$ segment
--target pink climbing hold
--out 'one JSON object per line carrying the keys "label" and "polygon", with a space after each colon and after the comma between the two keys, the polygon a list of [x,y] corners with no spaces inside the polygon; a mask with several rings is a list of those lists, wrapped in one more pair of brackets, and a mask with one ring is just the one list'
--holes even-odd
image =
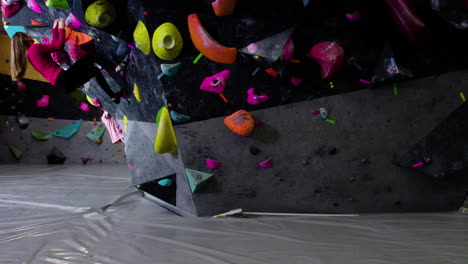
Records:
{"label": "pink climbing hold", "polygon": [[80,105],[80,110],[87,112],[90,110],[89,105],[87,103],[83,102],[81,102]]}
{"label": "pink climbing hold", "polygon": [[23,2],[20,0],[1,0],[1,10],[5,18],[9,18],[13,16],[22,8]]}
{"label": "pink climbing hold", "polygon": [[312,116],[313,115],[316,115],[320,113],[319,110],[313,110],[315,111],[311,111]]}
{"label": "pink climbing hold", "polygon": [[257,165],[260,167],[263,168],[271,168],[273,165],[273,161],[270,157],[270,159],[268,159],[264,161]]}
{"label": "pink climbing hold", "polygon": [[283,49],[283,59],[284,61],[288,61],[292,59],[294,51],[294,44],[292,39],[289,39]]}
{"label": "pink climbing hold", "polygon": [[94,99],[92,99],[93,104],[97,107],[102,107],[102,105],[101,105],[99,100],[96,96]]}
{"label": "pink climbing hold", "polygon": [[67,18],[66,17],[65,24],[71,29],[79,29],[82,25],[82,24],[78,18],[72,13],[71,12]]}
{"label": "pink climbing hold", "polygon": [[257,120],[255,120],[255,126],[260,126],[264,125],[264,122]]}
{"label": "pink climbing hold", "polygon": [[292,76],[290,80],[290,82],[291,82],[293,86],[298,86],[302,84],[300,83],[302,83],[304,79],[302,78],[300,78]]}
{"label": "pink climbing hold", "polygon": [[16,81],[16,82],[18,90],[18,92],[23,92],[25,91],[27,87],[25,83],[20,80]]}
{"label": "pink climbing hold", "polygon": [[213,170],[214,170],[221,167],[221,162],[219,161],[213,160],[209,158],[208,158],[204,160],[206,161],[205,162],[210,169]]}
{"label": "pink climbing hold", "polygon": [[354,22],[360,19],[361,15],[360,12],[355,12],[351,14],[349,14],[349,13],[345,15],[346,18],[351,21]]}
{"label": "pink climbing hold", "polygon": [[320,64],[321,68],[321,75],[322,79],[326,79],[331,77],[337,73],[343,66],[345,61],[345,57],[343,48],[338,44],[334,42],[320,42],[311,48],[308,54],[309,57],[314,59]]}
{"label": "pink climbing hold", "polygon": [[37,101],[36,104],[37,107],[47,107],[49,104],[50,97],[47,95],[43,95],[42,98]]}
{"label": "pink climbing hold", "polygon": [[260,47],[258,44],[252,43],[253,44],[249,44],[247,47],[247,49],[251,54],[255,54],[259,51]]}
{"label": "pink climbing hold", "polygon": [[231,71],[229,70],[225,70],[221,72],[209,77],[206,77],[203,81],[200,87],[200,90],[208,91],[209,92],[222,93],[226,85],[227,80],[230,78]]}
{"label": "pink climbing hold", "polygon": [[40,13],[42,13],[42,11],[38,3],[34,0],[28,0],[27,2],[27,6],[32,10],[35,12]]}
{"label": "pink climbing hold", "polygon": [[132,163],[128,163],[128,168],[133,168],[133,164]]}
{"label": "pink climbing hold", "polygon": [[270,97],[264,93],[260,94],[262,95],[257,95],[255,94],[255,90],[254,88],[250,88],[247,92],[248,96],[247,99],[247,103],[252,105],[256,105],[266,101],[270,99]]}
{"label": "pink climbing hold", "polygon": [[420,162],[415,164],[414,165],[413,163],[412,168],[416,168],[421,166],[424,165],[424,162]]}

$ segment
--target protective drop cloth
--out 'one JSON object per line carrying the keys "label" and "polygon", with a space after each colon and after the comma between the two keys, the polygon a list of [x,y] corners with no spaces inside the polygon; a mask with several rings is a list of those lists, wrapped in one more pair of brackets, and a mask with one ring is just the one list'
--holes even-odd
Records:
{"label": "protective drop cloth", "polygon": [[125,167],[112,165],[92,166],[31,166],[1,165],[0,170],[0,263],[52,263],[56,264],[93,263],[111,264],[130,263],[303,263],[468,263],[468,216],[455,213],[423,214],[397,214],[365,215],[354,217],[300,217],[230,218],[224,219],[202,218],[186,218],[177,216],[142,197],[141,193],[132,187]]}

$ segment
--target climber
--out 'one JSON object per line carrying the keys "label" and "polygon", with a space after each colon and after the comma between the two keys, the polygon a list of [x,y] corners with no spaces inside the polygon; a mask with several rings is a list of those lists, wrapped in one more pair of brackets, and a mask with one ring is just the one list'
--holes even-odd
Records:
{"label": "climber", "polygon": [[26,33],[18,32],[12,37],[11,44],[11,75],[13,81],[19,81],[24,77],[28,59],[33,67],[47,80],[54,86],[65,90],[71,92],[80,87],[94,77],[95,77],[99,85],[112,100],[116,104],[120,103],[121,91],[116,93],[112,91],[101,72],[94,64],[94,59],[92,55],[88,54],[78,59],[69,69],[65,70],[59,67],[53,59],[51,54],[64,49],[65,39],[65,23],[64,19],[55,19],[52,33],[52,40],[49,45],[43,44],[35,44],[33,38]]}

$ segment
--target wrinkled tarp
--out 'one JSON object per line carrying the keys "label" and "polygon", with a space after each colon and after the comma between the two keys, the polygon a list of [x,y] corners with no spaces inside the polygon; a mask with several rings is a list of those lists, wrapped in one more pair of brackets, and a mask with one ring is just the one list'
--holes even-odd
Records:
{"label": "wrinkled tarp", "polygon": [[126,168],[120,165],[84,166],[34,166],[0,165],[0,263],[52,263],[56,264],[93,263],[111,264],[128,263],[327,263],[468,263],[468,216],[456,213],[422,214],[397,214],[363,215],[356,217],[289,217],[237,218],[216,219],[212,218],[186,218],[177,216],[142,197],[141,193],[132,187]]}

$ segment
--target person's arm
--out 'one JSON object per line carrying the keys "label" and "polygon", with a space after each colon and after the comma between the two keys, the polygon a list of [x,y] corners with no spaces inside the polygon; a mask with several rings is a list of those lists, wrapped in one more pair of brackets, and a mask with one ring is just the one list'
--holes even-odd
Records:
{"label": "person's arm", "polygon": [[64,24],[63,20],[59,20],[57,24],[55,23],[54,22],[54,27],[52,31],[52,39],[50,44],[49,45],[41,44],[35,44],[33,45],[38,45],[34,48],[38,51],[36,52],[46,53],[50,53],[65,49],[64,48],[65,40],[65,33]]}

